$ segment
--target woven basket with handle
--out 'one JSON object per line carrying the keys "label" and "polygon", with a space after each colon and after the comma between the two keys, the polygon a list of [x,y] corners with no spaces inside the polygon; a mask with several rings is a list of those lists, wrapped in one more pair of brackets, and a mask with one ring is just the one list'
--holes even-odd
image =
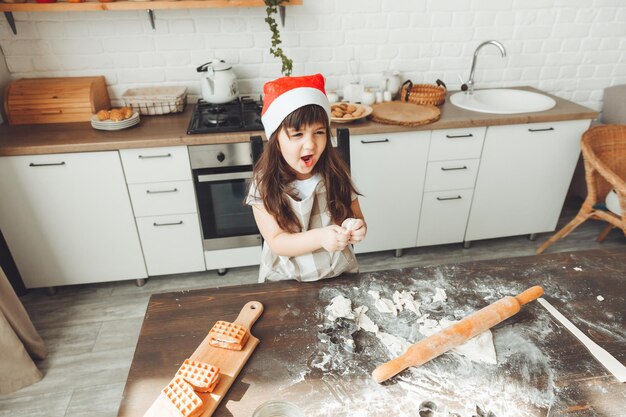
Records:
{"label": "woven basket with handle", "polygon": [[401,86],[400,97],[401,101],[424,105],[431,105],[438,106],[444,103],[445,101],[447,90],[445,83],[438,79],[436,85],[430,84],[413,84],[409,79]]}

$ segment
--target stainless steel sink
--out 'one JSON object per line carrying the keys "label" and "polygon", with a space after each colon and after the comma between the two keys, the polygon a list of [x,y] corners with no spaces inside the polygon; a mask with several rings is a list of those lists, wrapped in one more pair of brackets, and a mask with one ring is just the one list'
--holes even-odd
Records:
{"label": "stainless steel sink", "polygon": [[548,110],[554,107],[556,103],[553,99],[545,95],[538,93],[521,90],[511,89],[486,89],[482,90],[474,90],[472,95],[466,92],[460,92],[453,94],[450,98],[450,102],[454,105],[464,109],[483,113],[502,114],[508,114],[538,112]]}

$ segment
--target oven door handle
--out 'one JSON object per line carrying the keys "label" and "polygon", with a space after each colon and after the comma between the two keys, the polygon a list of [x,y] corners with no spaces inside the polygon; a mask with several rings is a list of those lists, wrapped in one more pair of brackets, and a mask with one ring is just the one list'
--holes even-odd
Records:
{"label": "oven door handle", "polygon": [[198,175],[198,182],[207,182],[222,181],[238,179],[248,179],[252,178],[252,174],[251,170],[246,172],[241,172],[218,174],[214,174]]}

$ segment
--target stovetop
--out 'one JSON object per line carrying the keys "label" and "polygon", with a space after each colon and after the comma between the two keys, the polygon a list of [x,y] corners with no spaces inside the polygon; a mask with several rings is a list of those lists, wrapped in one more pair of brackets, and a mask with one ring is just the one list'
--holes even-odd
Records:
{"label": "stovetop", "polygon": [[261,119],[262,101],[253,99],[248,96],[241,96],[236,100],[223,104],[210,104],[200,98],[196,104],[186,134],[214,133],[225,132],[252,131],[263,130]]}

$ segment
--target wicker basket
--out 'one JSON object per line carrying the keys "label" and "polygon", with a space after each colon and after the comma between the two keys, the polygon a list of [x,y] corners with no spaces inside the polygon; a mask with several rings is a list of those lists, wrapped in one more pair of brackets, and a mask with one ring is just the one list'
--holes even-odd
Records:
{"label": "wicker basket", "polygon": [[125,104],[142,115],[161,115],[182,112],[187,102],[187,92],[185,87],[149,87],[147,88],[137,88],[127,90],[122,96]]}
{"label": "wicker basket", "polygon": [[402,86],[400,93],[400,97],[401,101],[424,105],[431,105],[438,106],[444,103],[445,101],[447,90],[446,86],[442,81],[438,79],[436,85],[428,84],[418,84],[414,85],[409,79]]}

